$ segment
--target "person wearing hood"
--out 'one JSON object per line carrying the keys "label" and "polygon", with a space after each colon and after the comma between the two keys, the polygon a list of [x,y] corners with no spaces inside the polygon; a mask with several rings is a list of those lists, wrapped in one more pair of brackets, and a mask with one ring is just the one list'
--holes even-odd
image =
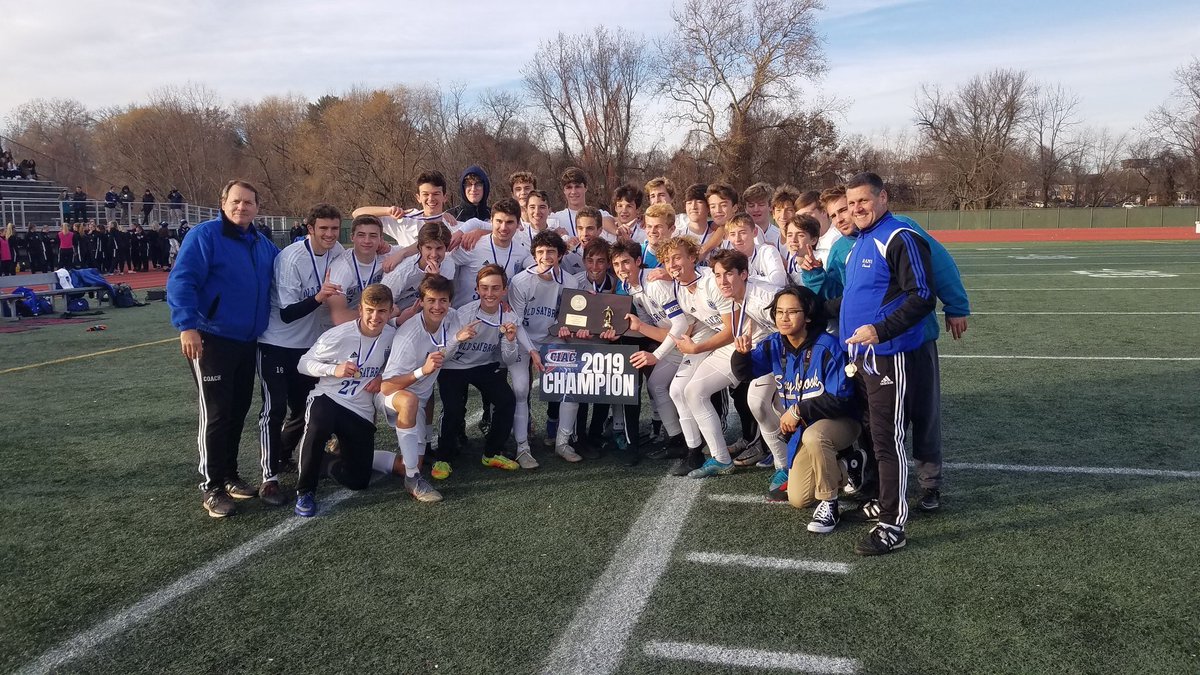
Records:
{"label": "person wearing hood", "polygon": [[477,165],[472,165],[464,171],[460,180],[460,194],[462,198],[462,203],[450,212],[460,223],[475,218],[484,221],[489,221],[491,216],[489,204],[490,182],[485,171]]}

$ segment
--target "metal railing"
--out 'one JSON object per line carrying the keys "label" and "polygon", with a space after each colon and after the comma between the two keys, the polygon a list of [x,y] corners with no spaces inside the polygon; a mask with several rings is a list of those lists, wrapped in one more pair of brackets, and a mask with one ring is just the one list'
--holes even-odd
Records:
{"label": "metal railing", "polygon": [[[50,199],[0,199],[0,224],[13,223],[15,231],[28,231],[32,226],[49,225],[57,228],[64,222],[82,222],[93,221],[99,223],[116,222],[126,226],[137,224],[156,226],[164,220],[173,231],[183,219],[192,225],[218,217],[220,210],[214,207],[191,204],[176,205],[164,202],[155,202],[148,216],[143,222],[144,211],[141,202],[133,202],[128,209],[119,206],[111,210],[104,201],[90,200],[78,202],[72,200]],[[255,219],[256,224],[269,226],[274,240],[286,242],[288,233],[293,224],[303,219],[284,216],[263,215]]]}

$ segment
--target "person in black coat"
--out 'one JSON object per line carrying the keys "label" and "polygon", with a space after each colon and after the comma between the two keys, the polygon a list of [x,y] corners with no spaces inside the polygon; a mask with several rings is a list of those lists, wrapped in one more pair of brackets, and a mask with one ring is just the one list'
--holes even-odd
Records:
{"label": "person in black coat", "polygon": [[157,267],[165,270],[169,268],[170,264],[170,242],[171,236],[168,223],[164,221],[160,223],[157,235]]}
{"label": "person in black coat", "polygon": [[44,273],[49,271],[49,256],[50,258],[48,239],[45,225],[31,227],[27,238],[30,262],[30,270],[34,273]]}
{"label": "person in black coat", "polygon": [[130,261],[134,273],[146,271],[142,255],[145,234],[140,224],[135,224],[130,235]]}
{"label": "person in black coat", "polygon": [[123,214],[122,219],[127,224],[131,224],[130,221],[131,206],[135,199],[130,187],[126,185],[123,186],[119,195],[120,204]]}
{"label": "person in black coat", "polygon": [[157,232],[153,227],[143,229],[144,237],[142,241],[142,246],[143,266],[147,272],[152,268],[156,270],[159,268],[157,253],[158,249],[158,236]]}
{"label": "person in black coat", "polygon": [[142,222],[145,226],[151,224],[151,215],[155,208],[156,199],[153,193],[147,188],[141,197],[142,211],[143,215]]}
{"label": "person in black coat", "polygon": [[130,258],[130,235],[121,224],[117,223],[113,227],[111,235],[113,241],[114,257],[114,269],[116,274],[122,275],[133,270],[129,264]]}
{"label": "person in black coat", "polygon": [[87,219],[87,204],[88,196],[81,186],[76,186],[75,191],[72,196],[74,219],[77,222],[85,222]]}

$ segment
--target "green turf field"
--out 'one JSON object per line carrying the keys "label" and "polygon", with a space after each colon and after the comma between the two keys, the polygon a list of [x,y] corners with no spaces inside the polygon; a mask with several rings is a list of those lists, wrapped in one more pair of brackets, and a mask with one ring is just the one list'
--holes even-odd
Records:
{"label": "green turf field", "polygon": [[[305,521],[252,501],[234,518],[213,521],[199,508],[194,387],[174,341],[0,374],[0,519],[0,670],[39,672],[272,672],[529,673],[555,671],[556,656],[587,649],[584,672],[657,673],[763,672],[767,664],[789,671],[891,673],[1200,673],[1200,538],[1200,424],[1200,241],[953,245],[975,313],[964,341],[941,340],[947,480],[941,513],[912,515],[907,548],[880,559],[858,559],[850,550],[868,527],[847,517],[832,536],[807,534],[808,512],[759,502],[770,472],[749,470],[700,484],[699,493],[643,515],[643,507],[688,479],[664,480],[665,462],[627,469],[609,459],[569,466],[535,444],[543,469],[511,474],[461,462],[443,488],[444,504],[418,505],[388,478],[346,499],[334,485],[322,485],[320,517]],[[173,338],[164,303],[107,313],[105,332],[87,333],[85,323],[0,335],[0,370]],[[705,554],[748,555],[849,566],[814,572],[704,562]],[[243,476],[257,482],[256,418],[250,418],[242,447]],[[1109,468],[1114,472],[1034,472],[1028,467]]]}

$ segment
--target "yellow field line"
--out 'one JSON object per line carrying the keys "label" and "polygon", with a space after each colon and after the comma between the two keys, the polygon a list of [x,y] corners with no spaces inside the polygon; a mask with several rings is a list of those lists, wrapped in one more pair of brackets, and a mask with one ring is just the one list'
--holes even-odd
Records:
{"label": "yellow field line", "polygon": [[92,353],[62,358],[45,362],[18,367],[0,370],[0,375],[22,371],[39,367],[57,364],[71,361],[109,354],[125,350],[173,342],[178,342],[178,337],[173,337],[166,339],[133,345],[104,350]]}

